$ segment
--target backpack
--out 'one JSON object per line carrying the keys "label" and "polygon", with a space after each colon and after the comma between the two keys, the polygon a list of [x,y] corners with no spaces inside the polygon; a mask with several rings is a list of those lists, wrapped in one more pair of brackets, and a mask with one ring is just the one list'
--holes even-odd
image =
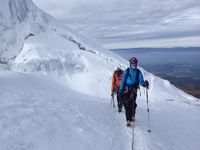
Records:
{"label": "backpack", "polygon": [[[115,70],[114,75],[114,82],[115,84],[117,79],[116,78],[117,75]],[[121,74],[123,70],[120,70],[120,74]]]}

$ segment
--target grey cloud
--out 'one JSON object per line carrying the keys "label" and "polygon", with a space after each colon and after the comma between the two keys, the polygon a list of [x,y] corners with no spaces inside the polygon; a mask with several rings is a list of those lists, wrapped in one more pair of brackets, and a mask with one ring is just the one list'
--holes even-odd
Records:
{"label": "grey cloud", "polygon": [[65,23],[72,28],[79,31],[80,33],[84,34],[93,39],[101,40],[106,43],[107,42],[118,40],[125,40],[129,39],[136,40],[151,38],[165,38],[198,35],[200,35],[200,29],[199,31],[200,21],[200,0],[169,0],[165,1],[157,0],[123,0],[83,0],[57,0],[45,1],[41,2],[38,0],[34,0],[40,7],[48,12],[55,17],[59,19]]}

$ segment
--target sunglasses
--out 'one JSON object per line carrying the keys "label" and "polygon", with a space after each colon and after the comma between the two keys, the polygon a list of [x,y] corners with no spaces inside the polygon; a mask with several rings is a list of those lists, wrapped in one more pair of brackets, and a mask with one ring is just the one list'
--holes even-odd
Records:
{"label": "sunglasses", "polygon": [[131,62],[131,64],[136,64],[136,62]]}

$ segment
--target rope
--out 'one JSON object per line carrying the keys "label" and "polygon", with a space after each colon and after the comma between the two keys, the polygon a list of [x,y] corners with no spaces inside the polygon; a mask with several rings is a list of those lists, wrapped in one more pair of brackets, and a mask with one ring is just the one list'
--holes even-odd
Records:
{"label": "rope", "polygon": [[132,136],[131,149],[134,150],[134,124],[133,122],[132,131]]}

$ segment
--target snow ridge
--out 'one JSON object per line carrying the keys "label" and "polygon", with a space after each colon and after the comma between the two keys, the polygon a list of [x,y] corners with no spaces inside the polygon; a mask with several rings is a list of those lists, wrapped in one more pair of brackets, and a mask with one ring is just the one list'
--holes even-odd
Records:
{"label": "snow ridge", "polygon": [[[31,0],[5,0],[0,2],[2,7],[4,3],[6,9],[1,12],[3,21],[2,27],[8,26],[8,28],[1,30],[1,36],[0,41],[2,41],[0,47],[0,62],[8,65],[9,68],[14,71],[30,73],[31,72],[37,72],[54,75],[58,75],[65,79],[65,84],[78,91],[95,95],[99,93],[98,95],[103,95],[102,88],[110,89],[108,83],[113,69],[118,63],[125,67],[125,65],[117,60],[121,60],[126,65],[126,61],[118,56],[92,43],[89,43],[87,39],[63,25],[53,18],[36,7]],[[77,82],[77,80],[82,84],[81,88]],[[106,66],[108,62],[110,62],[110,66]],[[95,76],[93,75],[101,74],[101,76]],[[103,72],[107,74],[106,78],[103,73]],[[83,78],[87,74],[87,79]],[[100,66],[97,64],[103,64]],[[98,88],[97,85],[101,85]],[[87,87],[89,88],[82,88]]]}

